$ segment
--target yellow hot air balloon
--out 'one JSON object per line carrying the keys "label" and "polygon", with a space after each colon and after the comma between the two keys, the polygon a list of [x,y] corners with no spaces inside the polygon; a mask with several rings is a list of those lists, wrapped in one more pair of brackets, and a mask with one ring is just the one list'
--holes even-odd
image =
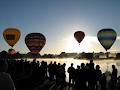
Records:
{"label": "yellow hot air balloon", "polygon": [[17,43],[21,35],[20,31],[16,28],[8,28],[4,30],[3,35],[4,38],[7,43],[12,47]]}

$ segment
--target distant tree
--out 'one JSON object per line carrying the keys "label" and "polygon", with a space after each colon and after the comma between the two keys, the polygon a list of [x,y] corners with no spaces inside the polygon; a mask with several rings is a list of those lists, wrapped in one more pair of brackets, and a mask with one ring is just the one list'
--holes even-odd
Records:
{"label": "distant tree", "polygon": [[86,59],[93,59],[93,53],[86,53],[85,56]]}
{"label": "distant tree", "polygon": [[40,58],[42,56],[38,53],[39,54],[33,54],[30,52],[29,52],[25,55],[29,58]]}
{"label": "distant tree", "polygon": [[116,55],[116,59],[120,59],[120,53],[117,53]]}
{"label": "distant tree", "polygon": [[45,54],[40,57],[44,58],[52,58],[56,57],[52,54]]}
{"label": "distant tree", "polygon": [[3,58],[8,58],[8,54],[7,51],[4,50],[0,52],[0,57]]}
{"label": "distant tree", "polygon": [[60,58],[67,57],[67,56],[66,52],[61,52],[61,54],[59,56]]}

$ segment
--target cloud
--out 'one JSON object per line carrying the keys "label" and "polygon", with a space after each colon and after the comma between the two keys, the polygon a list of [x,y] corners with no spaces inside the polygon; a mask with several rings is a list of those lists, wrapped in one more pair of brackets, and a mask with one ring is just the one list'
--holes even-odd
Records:
{"label": "cloud", "polygon": [[120,40],[120,36],[117,36],[117,40]]}

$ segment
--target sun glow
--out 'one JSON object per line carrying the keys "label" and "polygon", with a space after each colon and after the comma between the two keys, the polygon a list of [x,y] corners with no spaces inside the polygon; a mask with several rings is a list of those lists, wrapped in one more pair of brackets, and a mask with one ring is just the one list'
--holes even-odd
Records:
{"label": "sun glow", "polygon": [[87,36],[82,40],[80,44],[78,43],[74,37],[70,36],[68,37],[67,37],[65,41],[66,45],[66,47],[65,51],[68,52],[78,52],[76,53],[83,52],[91,52],[92,51],[94,46],[96,46],[93,44],[97,43],[97,38],[92,36]]}

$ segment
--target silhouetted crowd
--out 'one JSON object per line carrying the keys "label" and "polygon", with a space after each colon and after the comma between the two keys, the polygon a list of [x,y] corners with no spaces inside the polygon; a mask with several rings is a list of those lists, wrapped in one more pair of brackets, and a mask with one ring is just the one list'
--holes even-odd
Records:
{"label": "silhouetted crowd", "polygon": [[104,73],[102,73],[101,69],[100,71],[100,66],[98,65],[95,66],[92,59],[91,61],[90,59],[90,63],[87,63],[86,65],[83,63],[82,62],[80,66],[78,65],[76,70],[73,66],[73,62],[70,67],[69,67],[67,72],[69,73],[69,85],[72,84],[74,85],[75,90],[120,90],[119,85],[120,87],[120,83],[117,82],[119,82],[119,78],[117,78],[117,74],[118,72],[115,66],[116,65],[112,65],[112,73],[111,73],[108,71],[107,71]]}
{"label": "silhouetted crowd", "polygon": [[[22,60],[5,60],[8,64],[8,70],[6,71],[11,77],[14,83],[13,85],[15,86],[16,90],[65,90],[65,89],[67,86],[69,90],[71,87],[75,90],[120,90],[120,77],[117,77],[118,72],[115,66],[116,65],[112,65],[112,72],[107,71],[104,73],[100,70],[100,66],[94,64],[93,60],[90,60],[90,62],[85,64],[86,63],[81,63],[81,65],[78,65],[77,68],[74,68],[74,64],[72,62],[71,65],[67,70],[67,71],[69,74],[69,82],[66,82],[66,70],[65,72],[66,63],[62,64],[54,62],[50,62],[48,65],[46,61],[36,61],[36,59],[35,59],[32,61],[31,62],[26,60],[20,59]],[[2,60],[0,60],[0,64]],[[12,90],[14,89],[10,89],[8,90]],[[2,72],[1,70],[0,74]]]}

